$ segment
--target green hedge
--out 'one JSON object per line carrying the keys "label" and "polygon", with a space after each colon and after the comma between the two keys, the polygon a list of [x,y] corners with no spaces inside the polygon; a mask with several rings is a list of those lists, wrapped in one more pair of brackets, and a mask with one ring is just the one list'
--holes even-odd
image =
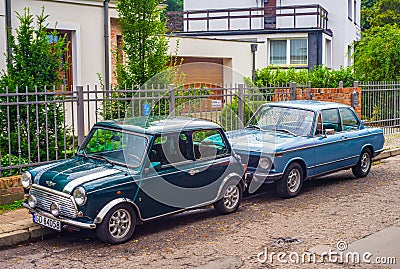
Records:
{"label": "green hedge", "polygon": [[342,68],[338,70],[331,70],[324,66],[320,66],[312,70],[302,69],[298,70],[293,68],[285,69],[270,67],[264,68],[256,71],[254,85],[260,87],[264,87],[267,85],[285,85],[291,82],[295,82],[301,85],[305,85],[309,82],[311,83],[311,87],[316,88],[337,88],[340,81],[343,81],[343,87],[352,87],[355,80],[357,80],[352,67]]}

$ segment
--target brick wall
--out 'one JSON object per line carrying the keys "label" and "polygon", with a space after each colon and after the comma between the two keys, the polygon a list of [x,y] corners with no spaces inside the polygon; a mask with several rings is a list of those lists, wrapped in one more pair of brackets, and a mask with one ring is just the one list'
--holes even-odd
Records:
{"label": "brick wall", "polygon": [[0,178],[0,205],[3,205],[13,203],[14,201],[23,199],[24,193],[23,188],[21,182],[21,177],[19,176],[14,176],[10,177]]}
{"label": "brick wall", "polygon": [[[361,116],[361,99],[362,89],[359,87],[352,87],[348,88],[317,88],[303,89],[297,88],[296,93],[296,100],[315,100],[320,101],[335,102],[345,104],[351,106],[352,104],[352,96],[354,92],[358,92],[358,106],[353,108],[360,118]],[[289,89],[284,89],[282,90],[276,90],[273,100],[290,100],[290,94],[288,94]]]}
{"label": "brick wall", "polygon": [[[311,96],[312,100],[334,102],[340,103],[351,106],[352,104],[352,98],[353,92],[358,92],[358,106],[353,108],[360,118],[361,116],[361,88],[350,87],[352,88],[326,88],[322,89],[314,88],[311,89]],[[307,92],[297,89],[297,100],[308,100]]]}

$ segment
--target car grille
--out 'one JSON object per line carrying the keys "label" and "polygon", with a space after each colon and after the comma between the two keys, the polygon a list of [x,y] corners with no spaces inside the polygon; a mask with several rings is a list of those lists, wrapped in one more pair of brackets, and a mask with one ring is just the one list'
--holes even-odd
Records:
{"label": "car grille", "polygon": [[56,202],[60,207],[60,215],[72,218],[77,218],[77,211],[71,196],[67,197],[68,195],[58,194],[52,190],[46,190],[33,186],[31,190],[30,189],[30,194],[34,196],[37,200],[37,206],[38,208],[46,211],[50,211],[50,207],[52,202]]}

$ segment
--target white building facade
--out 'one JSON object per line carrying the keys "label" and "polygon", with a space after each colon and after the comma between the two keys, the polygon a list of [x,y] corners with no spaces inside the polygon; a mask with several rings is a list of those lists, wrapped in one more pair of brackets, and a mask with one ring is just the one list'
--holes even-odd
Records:
{"label": "white building facade", "polygon": [[[36,18],[36,15],[40,14],[43,6],[45,10],[45,15],[50,15],[47,21],[49,31],[56,29],[62,34],[66,36],[69,46],[66,58],[71,63],[71,68],[65,76],[65,84],[69,86],[74,85],[90,85],[99,84],[97,73],[101,75],[103,79],[107,77],[106,63],[111,63],[111,58],[110,54],[106,57],[105,48],[111,43],[105,38],[109,36],[109,31],[105,32],[105,2],[108,6],[107,10],[108,14],[106,22],[110,24],[110,17],[117,17],[117,13],[115,7],[112,2],[100,0],[64,0],[56,1],[50,0],[46,1],[32,0],[0,0],[0,70],[6,70],[7,34],[6,36],[7,28],[6,21],[8,16],[11,21],[11,28],[14,35],[19,23],[16,13],[23,14],[25,8],[29,8],[31,14]],[[8,15],[6,9],[7,4],[10,10]]]}
{"label": "white building facade", "polygon": [[306,0],[302,1],[290,0],[227,0],[211,1],[185,0],[182,27],[175,35],[230,40],[258,41],[257,58],[257,68],[273,65],[281,67],[310,68],[322,64],[334,69],[351,65],[352,43],[360,39],[360,14],[361,0]]}

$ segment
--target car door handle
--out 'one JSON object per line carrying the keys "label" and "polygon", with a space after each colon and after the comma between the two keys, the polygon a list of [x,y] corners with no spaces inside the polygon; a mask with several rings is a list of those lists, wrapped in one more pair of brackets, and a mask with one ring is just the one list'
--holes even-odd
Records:
{"label": "car door handle", "polygon": [[342,139],[347,139],[349,137],[345,135],[344,136],[343,134]]}

